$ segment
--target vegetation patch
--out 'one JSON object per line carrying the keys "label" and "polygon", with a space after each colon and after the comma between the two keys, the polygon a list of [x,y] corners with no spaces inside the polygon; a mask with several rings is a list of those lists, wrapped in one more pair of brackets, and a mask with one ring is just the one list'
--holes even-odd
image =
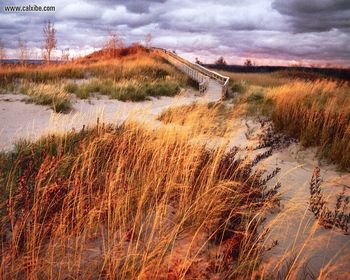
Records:
{"label": "vegetation patch", "polygon": [[81,99],[87,99],[93,94],[97,93],[108,96],[114,99],[117,99],[123,101],[142,101],[150,98],[148,97],[172,96],[176,95],[180,90],[180,83],[176,81],[172,80],[159,80],[152,82],[145,82],[141,83],[136,80],[125,80],[116,82],[112,80],[108,79],[106,80],[94,80],[84,83],[79,86],[71,83],[67,84],[65,88],[70,92],[76,94],[77,97]]}
{"label": "vegetation patch", "polygon": [[194,135],[206,135],[223,137],[231,131],[232,127],[231,123],[239,113],[239,112],[232,108],[230,108],[223,103],[196,104],[188,105],[171,108],[161,113],[157,119],[167,124],[174,124],[183,126],[189,130]]}
{"label": "vegetation patch", "polygon": [[[338,164],[341,169],[349,170],[350,166],[350,88],[348,83],[337,80],[321,79],[316,79],[323,76],[316,74],[283,71],[285,72],[259,74],[253,73],[224,73],[237,80],[232,81],[234,91],[240,93],[234,97],[235,109],[242,108],[245,110],[245,114],[256,116],[263,115],[269,117],[274,123],[277,130],[299,139],[304,146],[317,146],[319,158],[324,158],[333,163]],[[243,90],[239,85],[242,79],[248,86]]]}
{"label": "vegetation patch", "polygon": [[260,159],[248,162],[235,158],[239,149],[235,148],[228,152],[222,147],[209,151],[202,146],[190,144],[190,137],[186,134],[174,135],[165,130],[148,130],[130,123],[119,127],[101,125],[94,128],[59,136],[49,136],[34,143],[23,142],[18,145],[15,151],[0,155],[0,187],[6,191],[1,204],[1,235],[2,240],[1,261],[1,278],[21,279],[26,278],[74,278],[78,275],[84,279],[109,278],[113,279],[169,277],[212,278],[250,278],[259,264],[264,248],[261,241],[265,234],[258,234],[257,229],[262,221],[263,211],[277,203],[276,190],[266,190],[266,179],[262,171],[253,171],[253,167]]}
{"label": "vegetation patch", "polygon": [[345,234],[349,233],[350,219],[350,213],[349,209],[350,197],[345,195],[345,189],[337,195],[337,200],[335,205],[334,210],[330,210],[326,205],[326,199],[323,193],[321,188],[322,180],[319,168],[315,168],[312,177],[310,184],[310,210],[317,218],[319,223],[326,228],[333,228],[335,227],[341,229]]}
{"label": "vegetation patch", "polygon": [[346,169],[350,168],[350,89],[347,83],[340,83],[336,81],[322,80],[316,81],[296,81],[293,83],[269,90],[267,94],[272,103],[271,117],[275,124],[276,128],[299,138],[302,144],[306,146],[319,146],[318,154],[334,163],[338,163],[340,167]]}
{"label": "vegetation patch", "polygon": [[278,86],[285,84],[291,81],[293,79],[292,78],[286,75],[282,75],[275,73],[238,73],[223,71],[217,71],[224,75],[230,77],[232,83],[242,83],[251,86],[255,86],[266,87],[266,88]]}
{"label": "vegetation patch", "polygon": [[242,93],[246,92],[246,91],[248,87],[247,83],[244,81],[231,81],[230,87],[231,85],[231,91],[235,93],[237,92],[238,93]]}
{"label": "vegetation patch", "polygon": [[42,84],[27,84],[21,87],[21,92],[27,95],[26,102],[34,103],[41,105],[47,105],[51,107],[55,112],[65,113],[69,111],[72,107],[71,100],[69,94],[65,91],[63,87],[58,85]]}
{"label": "vegetation patch", "polygon": [[[54,105],[52,108],[59,112],[68,110],[67,102],[60,103],[62,94],[58,94],[52,90],[56,87],[65,92],[74,93],[79,99],[88,99],[92,94],[97,93],[124,101],[143,101],[150,97],[167,96],[175,96],[183,87],[192,86],[198,88],[198,84],[176,69],[163,59],[148,52],[131,52],[130,54],[104,60],[85,59],[67,63],[35,66],[31,65],[11,66],[5,66],[0,69],[0,88],[2,92],[13,92],[20,91],[25,94],[31,94],[28,101],[46,105]],[[44,84],[49,90],[39,90]],[[74,80],[83,80],[79,83]],[[29,91],[29,86],[34,88]],[[35,93],[38,89],[41,93]],[[51,91],[53,96],[49,97]]]}

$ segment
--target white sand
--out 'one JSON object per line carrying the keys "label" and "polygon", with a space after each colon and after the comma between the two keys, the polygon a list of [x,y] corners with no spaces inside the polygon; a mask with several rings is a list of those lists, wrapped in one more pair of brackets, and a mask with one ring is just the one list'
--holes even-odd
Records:
{"label": "white sand", "polygon": [[175,106],[189,104],[193,102],[209,102],[219,100],[221,96],[216,84],[212,82],[212,90],[203,96],[196,96],[197,93],[190,89],[184,91],[179,95],[175,97],[162,97],[158,99],[154,98],[150,101],[138,102],[123,102],[116,100],[111,100],[103,96],[99,99],[83,100],[77,99],[73,105],[73,111],[67,114],[58,114],[54,112],[46,106],[31,104],[27,104],[22,101],[26,96],[18,94],[6,94],[0,95],[0,150],[7,150],[11,149],[16,141],[21,138],[31,139],[35,140],[41,136],[51,132],[59,133],[73,129],[80,130],[84,125],[95,124],[98,117],[101,122],[114,123],[118,123],[125,120],[129,116],[141,120],[154,120],[159,113],[171,106]]}
{"label": "white sand", "polygon": [[[350,173],[338,172],[336,166],[319,162],[316,156],[316,149],[312,148],[304,149],[298,144],[292,144],[291,146],[280,151],[274,151],[272,156],[262,161],[257,167],[271,172],[277,167],[281,168],[280,173],[268,185],[273,186],[279,181],[282,185],[279,191],[281,195],[281,209],[275,213],[269,213],[268,218],[264,224],[270,231],[266,239],[266,246],[270,247],[273,241],[278,241],[278,245],[267,252],[263,260],[263,264],[268,272],[286,272],[280,265],[286,265],[288,261],[292,268],[291,279],[304,279],[304,272],[309,269],[311,274],[318,276],[321,268],[326,266],[327,279],[350,279],[350,235],[346,235],[338,229],[326,229],[319,225],[313,214],[308,210],[310,194],[309,185],[314,168],[319,166],[321,170],[321,175],[323,179],[322,190],[326,198],[329,209],[333,210],[336,202],[336,197],[345,187],[345,195],[350,196]],[[260,124],[248,119],[248,124],[252,133],[250,141],[246,138],[247,128],[245,120],[237,120],[234,124],[234,134],[230,136],[229,146],[238,146],[243,148],[247,146],[254,146],[257,142],[254,135],[260,132]],[[251,157],[266,150],[262,149],[251,153]],[[311,279],[309,274],[305,279]],[[294,263],[289,260],[295,259]]]}

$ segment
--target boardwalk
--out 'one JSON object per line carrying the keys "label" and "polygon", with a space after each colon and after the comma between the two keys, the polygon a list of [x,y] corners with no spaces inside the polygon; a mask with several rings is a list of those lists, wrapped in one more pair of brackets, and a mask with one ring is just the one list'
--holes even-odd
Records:
{"label": "boardwalk", "polygon": [[208,69],[198,64],[193,63],[179,56],[173,52],[168,51],[164,49],[157,48],[153,48],[153,51],[165,58],[168,61],[181,71],[185,73],[193,79],[199,83],[199,89],[200,93],[204,95],[210,101],[215,101],[226,98],[227,94],[229,81],[229,77],[224,76],[214,71]]}

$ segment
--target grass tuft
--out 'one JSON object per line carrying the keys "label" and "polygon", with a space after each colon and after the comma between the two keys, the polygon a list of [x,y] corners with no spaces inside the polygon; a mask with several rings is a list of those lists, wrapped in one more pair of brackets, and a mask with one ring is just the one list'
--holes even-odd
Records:
{"label": "grass tuft", "polygon": [[56,112],[65,113],[71,110],[72,107],[69,95],[62,86],[55,85],[41,84],[29,84],[21,88],[22,93],[28,94],[27,102],[33,103],[41,105],[48,105]]}

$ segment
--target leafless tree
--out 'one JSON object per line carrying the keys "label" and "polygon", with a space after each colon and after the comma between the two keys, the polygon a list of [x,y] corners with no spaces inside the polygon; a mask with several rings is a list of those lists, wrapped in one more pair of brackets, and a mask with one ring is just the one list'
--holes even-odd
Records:
{"label": "leafless tree", "polygon": [[69,61],[70,55],[70,50],[71,49],[67,48],[62,50],[61,59],[63,61],[67,61],[65,62]]}
{"label": "leafless tree", "polygon": [[0,64],[2,61],[2,60],[6,58],[6,53],[4,45],[0,39],[0,61],[1,59]]}
{"label": "leafless tree", "polygon": [[244,63],[245,66],[249,67],[253,66],[253,64],[251,60],[250,59],[246,59],[246,61]]}
{"label": "leafless tree", "polygon": [[150,48],[152,45],[152,35],[153,34],[150,33],[146,34],[144,39],[145,43],[145,47],[148,48]]}
{"label": "leafless tree", "polygon": [[49,64],[51,60],[52,51],[56,48],[57,43],[56,36],[56,29],[54,28],[54,24],[49,21],[45,24],[45,25],[43,29],[44,42],[43,45],[43,57]]}
{"label": "leafless tree", "polygon": [[215,63],[217,65],[227,65],[227,64],[223,56],[222,56],[218,58]]}
{"label": "leafless tree", "polygon": [[111,57],[116,57],[117,53],[117,50],[125,47],[124,41],[123,40],[120,35],[116,32],[109,32],[108,38],[107,39],[104,45],[104,49],[106,49]]}
{"label": "leafless tree", "polygon": [[195,61],[195,63],[201,65],[203,64],[196,56]]}
{"label": "leafless tree", "polygon": [[27,45],[27,41],[23,40],[20,37],[18,40],[17,50],[18,54],[18,58],[22,64],[25,64],[29,57],[29,53]]}

